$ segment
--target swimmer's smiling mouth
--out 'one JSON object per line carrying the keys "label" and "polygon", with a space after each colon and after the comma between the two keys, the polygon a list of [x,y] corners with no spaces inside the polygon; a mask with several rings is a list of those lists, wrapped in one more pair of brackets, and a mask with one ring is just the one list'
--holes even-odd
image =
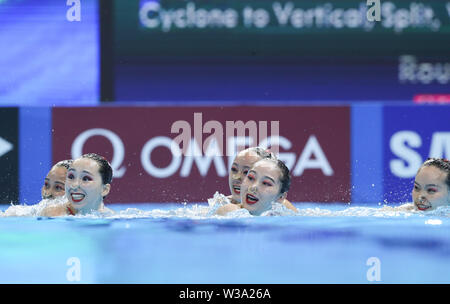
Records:
{"label": "swimmer's smiling mouth", "polygon": [[258,198],[250,194],[247,194],[246,197],[246,203],[251,205],[256,203],[260,200]]}
{"label": "swimmer's smiling mouth", "polygon": [[416,204],[416,206],[419,210],[424,211],[431,208],[431,206],[429,206],[422,204],[418,203],[420,204]]}
{"label": "swimmer's smiling mouth", "polygon": [[418,201],[420,202],[415,202],[415,204],[418,210],[419,209],[420,211],[424,211],[431,208],[433,206],[426,204],[425,205],[423,201]]}
{"label": "swimmer's smiling mouth", "polygon": [[241,194],[240,193],[241,188],[240,185],[233,185],[232,187],[233,191],[237,194]]}
{"label": "swimmer's smiling mouth", "polygon": [[84,199],[85,195],[81,193],[72,193],[70,194],[73,202],[78,203],[82,201]]}

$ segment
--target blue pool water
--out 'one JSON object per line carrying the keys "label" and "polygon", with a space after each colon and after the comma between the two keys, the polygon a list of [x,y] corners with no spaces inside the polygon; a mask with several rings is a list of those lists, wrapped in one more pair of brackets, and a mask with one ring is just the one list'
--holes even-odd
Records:
{"label": "blue pool water", "polygon": [[[93,216],[77,217],[45,218],[33,216],[19,217],[0,217],[0,283],[371,283],[450,283],[450,218],[444,213],[427,213],[399,211],[395,208],[354,206],[326,204],[294,204],[301,210],[297,216],[250,216],[218,217],[204,216],[208,205],[152,204],[107,205],[117,212],[114,216],[100,218]],[[367,263],[370,257],[376,258],[377,264]],[[5,211],[8,206],[2,206],[0,210]]]}

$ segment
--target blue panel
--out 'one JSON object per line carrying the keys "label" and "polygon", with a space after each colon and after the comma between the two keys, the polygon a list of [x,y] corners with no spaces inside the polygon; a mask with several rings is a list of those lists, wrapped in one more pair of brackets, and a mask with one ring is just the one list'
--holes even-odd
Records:
{"label": "blue panel", "polygon": [[68,5],[62,0],[42,0],[38,1],[28,0],[2,0],[0,4],[0,74],[9,77],[0,77],[0,105],[48,105],[93,105],[98,104],[99,96],[99,29],[97,0],[81,0],[81,20],[71,22],[66,18],[66,14],[73,6]]}
{"label": "blue panel", "polygon": [[376,204],[382,201],[383,196],[382,171],[383,160],[382,159],[382,144],[383,116],[381,103],[372,105],[353,105],[351,109],[351,129],[352,135],[351,139],[352,181],[352,203],[359,204]]}
{"label": "blue panel", "polygon": [[388,202],[408,202],[412,201],[411,194],[414,179],[418,169],[424,160],[429,157],[443,157],[450,158],[450,126],[449,122],[450,114],[450,107],[446,106],[386,106],[384,109],[384,179],[385,197]]}
{"label": "blue panel", "polygon": [[52,126],[51,119],[51,108],[21,107],[19,113],[19,152],[20,156],[19,167],[19,202],[24,203],[28,205],[38,203],[41,198],[41,189],[44,178],[51,167],[51,130]]}

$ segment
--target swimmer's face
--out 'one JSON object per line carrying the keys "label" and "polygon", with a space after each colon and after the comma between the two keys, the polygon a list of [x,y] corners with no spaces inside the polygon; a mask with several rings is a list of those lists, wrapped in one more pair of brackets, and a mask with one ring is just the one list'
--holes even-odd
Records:
{"label": "swimmer's face", "polygon": [[241,202],[241,184],[247,174],[249,170],[257,161],[261,159],[259,155],[252,151],[244,150],[237,154],[231,167],[229,175],[229,185],[233,200],[237,202]]}
{"label": "swimmer's face", "polygon": [[41,190],[42,199],[53,199],[64,196],[65,192],[65,185],[67,170],[65,167],[53,167],[46,176],[44,180],[44,184]]}
{"label": "swimmer's face", "polygon": [[67,173],[66,186],[66,196],[74,208],[81,213],[87,213],[93,210],[98,210],[103,200],[103,196],[106,196],[109,192],[110,188],[110,184],[104,185],[99,170],[100,168],[97,162],[91,159],[85,158],[79,158],[73,162]]}
{"label": "swimmer's face", "polygon": [[450,195],[448,187],[445,183],[446,173],[438,168],[433,166],[425,166],[420,169],[415,178],[414,187],[412,193],[414,203],[416,210],[420,210],[422,211],[435,209],[440,206],[450,205]]}
{"label": "swimmer's face", "polygon": [[241,198],[242,206],[248,210],[251,214],[258,215],[265,211],[270,209],[272,202],[276,201],[281,202],[284,198],[282,194],[280,194],[281,186],[281,171],[273,161],[265,160],[263,159],[254,164],[254,166],[250,169],[241,186]]}

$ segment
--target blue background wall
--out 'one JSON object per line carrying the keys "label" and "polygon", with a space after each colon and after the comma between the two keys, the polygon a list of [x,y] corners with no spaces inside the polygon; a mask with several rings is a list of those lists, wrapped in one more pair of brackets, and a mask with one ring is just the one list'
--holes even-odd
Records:
{"label": "blue background wall", "polygon": [[99,103],[99,60],[100,56],[99,41],[99,29],[98,4],[97,0],[81,0],[81,22],[71,22],[66,19],[66,15],[71,6],[66,5],[66,0],[2,0],[0,4],[0,76],[0,105],[37,105],[41,106],[64,105],[94,105]]}
{"label": "blue background wall", "polygon": [[[371,205],[399,203],[411,201],[411,192],[415,173],[422,162],[429,156],[433,140],[435,149],[439,153],[430,156],[450,158],[450,125],[448,121],[450,114],[450,106],[419,106],[415,105],[403,106],[393,106],[380,104],[351,104],[351,161],[352,203],[360,205]],[[19,111],[19,149],[20,153],[19,166],[19,194],[21,203],[32,204],[39,202],[40,198],[40,189],[44,178],[51,166],[51,137],[52,131],[51,118],[51,108],[45,107],[22,107]],[[394,146],[393,141],[393,136],[398,136]],[[394,170],[396,166],[402,169]]]}

